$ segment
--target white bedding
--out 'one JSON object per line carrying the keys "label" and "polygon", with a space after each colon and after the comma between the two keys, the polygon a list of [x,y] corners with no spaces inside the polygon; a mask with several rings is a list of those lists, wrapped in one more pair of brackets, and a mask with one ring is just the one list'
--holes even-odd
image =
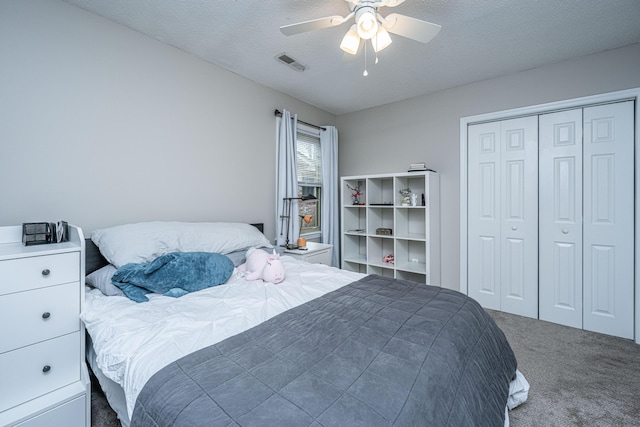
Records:
{"label": "white bedding", "polygon": [[[95,353],[95,362],[105,376],[119,385],[124,390],[128,419],[131,419],[137,396],[147,381],[159,370],[170,363],[194,351],[216,343],[250,328],[280,313],[360,279],[365,275],[320,265],[298,261],[288,256],[280,256],[286,271],[286,280],[277,285],[255,281],[245,281],[236,269],[227,284],[186,295],[177,299],[154,294],[148,295],[150,302],[136,303],[125,297],[106,296],[96,289],[87,288],[85,303],[81,316],[92,339]],[[526,400],[529,386],[520,372],[511,385],[508,407],[512,409]],[[509,426],[507,412],[504,426]]]}
{"label": "white bedding", "polygon": [[128,415],[130,420],[138,394],[152,375],[168,364],[190,353],[220,341],[250,328],[280,313],[362,278],[363,274],[340,270],[323,265],[300,262],[288,256],[281,256],[286,272],[286,280],[277,285],[255,281],[245,281],[237,270],[226,284],[186,295],[178,299],[154,294],[149,296],[149,302],[136,303],[124,297],[104,296],[98,289],[87,289],[84,309],[81,317],[93,341],[97,365],[106,377],[117,383],[124,389]]}

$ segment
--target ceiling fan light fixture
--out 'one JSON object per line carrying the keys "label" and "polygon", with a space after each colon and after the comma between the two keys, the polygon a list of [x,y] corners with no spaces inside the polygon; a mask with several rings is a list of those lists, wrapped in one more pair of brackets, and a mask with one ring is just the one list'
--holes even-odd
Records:
{"label": "ceiling fan light fixture", "polygon": [[379,52],[389,46],[393,42],[388,32],[381,26],[380,26],[375,36],[371,40],[375,53]]}
{"label": "ceiling fan light fixture", "polygon": [[357,32],[359,36],[363,39],[367,40],[374,37],[379,28],[379,24],[377,20],[374,8],[371,6],[364,6],[357,10],[356,14]]}
{"label": "ceiling fan light fixture", "polygon": [[354,55],[356,55],[358,51],[360,42],[360,38],[356,30],[355,25],[352,25],[348,32],[345,35],[339,47],[345,52]]}
{"label": "ceiling fan light fixture", "polygon": [[353,18],[355,22],[344,36],[340,44],[341,50],[352,55],[357,55],[362,40],[364,40],[365,50],[365,76],[366,74],[366,42],[370,40],[375,55],[375,62],[378,63],[378,53],[390,45],[392,41],[390,33],[420,42],[427,43],[435,37],[441,29],[440,25],[397,13],[393,13],[383,16],[378,13],[378,9],[385,7],[391,8],[402,4],[406,0],[345,0],[348,4],[350,13],[343,17],[337,15],[290,24],[280,27],[282,33],[287,36],[337,26]]}

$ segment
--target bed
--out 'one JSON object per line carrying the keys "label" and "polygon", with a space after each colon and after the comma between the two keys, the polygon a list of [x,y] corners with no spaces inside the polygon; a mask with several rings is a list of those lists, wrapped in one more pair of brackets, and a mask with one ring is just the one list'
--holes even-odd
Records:
{"label": "bed", "polygon": [[[96,284],[96,276],[127,261],[146,262],[172,250],[225,252],[237,267],[248,249],[270,245],[257,228],[231,223],[215,223],[215,227],[231,227],[234,231],[222,233],[222,246],[201,237],[208,234],[191,223],[144,223],[106,229],[109,239],[87,238],[86,268],[88,285],[82,318],[88,332],[87,359],[108,400],[124,426],[187,425],[229,425],[483,425],[508,425],[508,410],[526,400],[528,385],[517,368],[515,357],[503,333],[475,301],[455,291],[380,276],[360,274],[318,264],[309,264],[281,255],[286,274],[285,280],[277,285],[249,280],[236,268],[225,283],[174,298],[158,294],[147,294],[148,301],[139,303]],[[145,239],[153,241],[149,246],[138,242]]]}

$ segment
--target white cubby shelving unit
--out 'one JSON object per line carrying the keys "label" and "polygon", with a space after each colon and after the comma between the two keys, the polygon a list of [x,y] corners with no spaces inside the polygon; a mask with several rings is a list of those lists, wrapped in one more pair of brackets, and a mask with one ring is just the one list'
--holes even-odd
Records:
{"label": "white cubby shelving unit", "polygon": [[[440,232],[439,175],[435,171],[353,176],[341,177],[341,269],[369,274],[375,274],[440,286]],[[405,205],[400,190],[408,188],[416,195],[417,203]],[[350,187],[360,189],[359,204],[355,204]],[[378,229],[391,229],[391,235],[377,233]],[[387,255],[393,255],[393,263],[384,261]]]}

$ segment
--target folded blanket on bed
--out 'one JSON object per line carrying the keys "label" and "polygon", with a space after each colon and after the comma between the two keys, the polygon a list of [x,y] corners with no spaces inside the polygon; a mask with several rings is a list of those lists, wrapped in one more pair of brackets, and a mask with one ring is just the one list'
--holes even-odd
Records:
{"label": "folded blanket on bed", "polygon": [[251,329],[188,355],[164,367],[148,381],[138,396],[131,422],[132,427],[204,425],[303,426],[503,426],[510,382],[516,375],[517,362],[504,334],[477,302],[459,292],[381,276],[371,275],[278,315]]}
{"label": "folded blanket on bed", "polygon": [[112,277],[112,283],[122,290],[127,297],[136,302],[149,301],[145,294],[152,293],[161,293],[167,296],[178,297],[189,293],[225,283],[233,273],[234,265],[230,258],[217,253],[197,252],[173,252],[161,256],[149,263],[133,264],[127,264],[118,269]]}

